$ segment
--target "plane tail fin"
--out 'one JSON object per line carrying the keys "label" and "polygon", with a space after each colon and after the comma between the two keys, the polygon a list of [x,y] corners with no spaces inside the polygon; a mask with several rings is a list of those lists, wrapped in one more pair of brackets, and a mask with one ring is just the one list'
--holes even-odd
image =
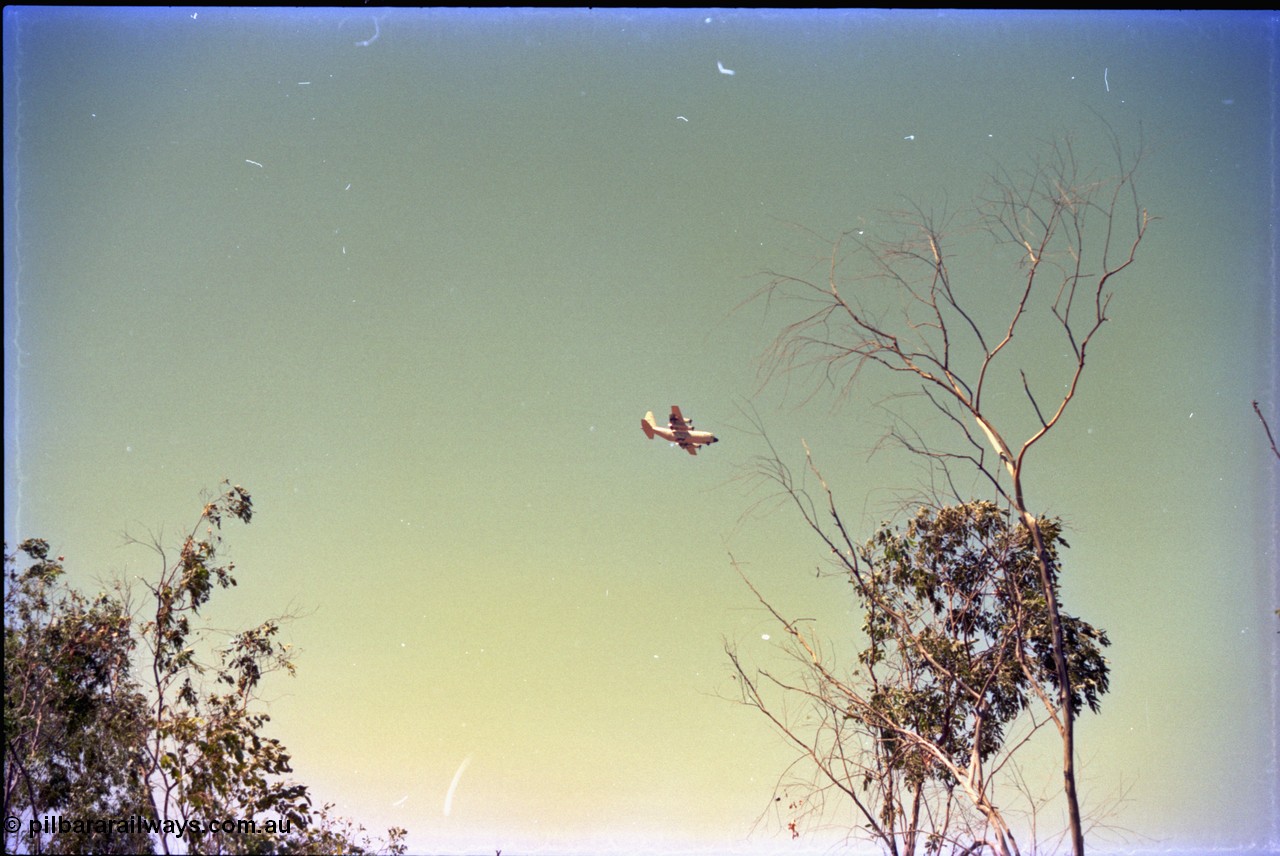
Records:
{"label": "plane tail fin", "polygon": [[642,428],[648,439],[653,439],[655,435],[654,430],[656,423],[653,412],[649,410],[641,421]]}

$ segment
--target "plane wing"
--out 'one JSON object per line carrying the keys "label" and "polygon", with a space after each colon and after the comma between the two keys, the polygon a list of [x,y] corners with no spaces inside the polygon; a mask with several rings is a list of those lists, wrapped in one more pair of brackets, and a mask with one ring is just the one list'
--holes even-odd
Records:
{"label": "plane wing", "polygon": [[691,439],[690,432],[694,430],[693,422],[685,418],[678,406],[672,405],[669,420],[669,427],[677,444],[691,455],[696,457],[698,444]]}

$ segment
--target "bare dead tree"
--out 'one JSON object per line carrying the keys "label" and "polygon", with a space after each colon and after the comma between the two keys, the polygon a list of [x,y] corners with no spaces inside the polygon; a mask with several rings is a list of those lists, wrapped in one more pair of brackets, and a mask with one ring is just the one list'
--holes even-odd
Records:
{"label": "bare dead tree", "polygon": [[[1046,601],[1057,695],[1040,699],[1062,743],[1062,778],[1073,853],[1084,856],[1084,836],[1075,765],[1075,697],[1079,678],[1072,675],[1058,594],[1058,569],[1040,520],[1028,501],[1029,453],[1059,425],[1081,386],[1088,348],[1107,320],[1115,279],[1132,265],[1152,219],[1139,202],[1134,178],[1143,151],[1127,157],[1114,133],[1110,134],[1117,172],[1102,180],[1085,173],[1070,140],[1055,144],[1025,172],[998,171],[990,177],[990,194],[977,205],[974,232],[993,239],[993,257],[1006,256],[1014,266],[1004,308],[993,312],[983,304],[996,286],[984,281],[980,289],[952,275],[958,257],[949,244],[952,218],[918,208],[895,216],[896,237],[879,239],[851,230],[832,242],[819,279],[775,273],[757,298],[802,300],[808,314],[783,328],[764,359],[762,379],[816,370],[819,388],[828,384],[845,396],[868,365],[889,371],[904,385],[900,391],[918,396],[942,418],[951,439],[930,445],[917,430],[896,428],[888,436],[941,469],[959,499],[952,472],[963,466],[986,482],[1025,527],[1037,557],[1040,593]],[[1034,384],[1032,362],[1013,344],[1016,336],[1030,343],[1032,353],[1065,347],[1068,358],[1059,378]],[[992,398],[1016,382],[1026,406],[1021,415],[1008,414]],[[856,277],[846,271],[860,261]]]}

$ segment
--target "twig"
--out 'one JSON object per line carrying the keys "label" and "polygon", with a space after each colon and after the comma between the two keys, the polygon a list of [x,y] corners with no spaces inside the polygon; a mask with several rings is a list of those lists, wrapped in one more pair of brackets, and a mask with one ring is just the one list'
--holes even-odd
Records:
{"label": "twig", "polygon": [[1253,409],[1261,422],[1266,433],[1272,452],[1280,460],[1280,452],[1277,448],[1276,442],[1273,436],[1269,425],[1261,411],[1258,403],[1255,399],[1252,403]]}

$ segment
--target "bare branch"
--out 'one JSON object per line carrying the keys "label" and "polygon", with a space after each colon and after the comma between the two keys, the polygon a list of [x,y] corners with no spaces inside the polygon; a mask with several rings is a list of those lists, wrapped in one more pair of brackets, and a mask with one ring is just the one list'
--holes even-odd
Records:
{"label": "bare branch", "polygon": [[1268,422],[1261,412],[1258,402],[1255,399],[1252,403],[1253,409],[1261,422],[1269,442],[1271,450],[1276,457],[1280,460],[1280,452],[1277,448],[1276,442],[1273,436]]}
{"label": "bare branch", "polygon": [[1027,379],[1025,371],[1019,370],[1022,381],[1024,391],[1034,410],[1042,428],[1047,428],[1047,424],[1033,393],[1030,389]]}

